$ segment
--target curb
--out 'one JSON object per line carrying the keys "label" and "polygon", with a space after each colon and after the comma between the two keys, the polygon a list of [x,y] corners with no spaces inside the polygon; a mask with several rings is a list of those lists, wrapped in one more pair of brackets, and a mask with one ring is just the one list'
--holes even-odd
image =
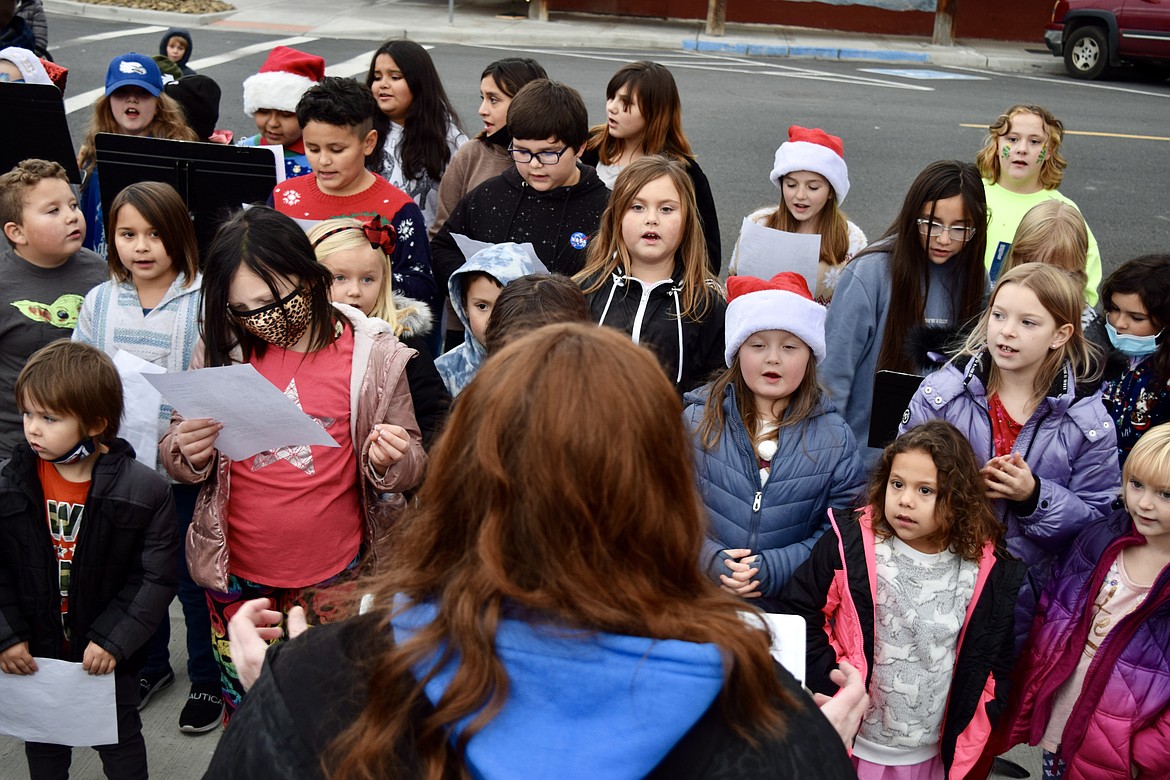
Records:
{"label": "curb", "polygon": [[205,14],[191,14],[76,2],[69,0],[43,0],[45,9],[59,14],[101,20],[122,21],[146,24],[164,24],[169,27],[190,27],[205,26],[213,22],[227,18],[239,12],[234,10]]}
{"label": "curb", "polygon": [[778,45],[770,45],[694,40],[686,39],[681,42],[681,47],[685,50],[704,52],[731,53],[749,55],[809,59],[834,60],[865,60],[908,63],[928,63],[931,55],[922,52],[876,49]]}

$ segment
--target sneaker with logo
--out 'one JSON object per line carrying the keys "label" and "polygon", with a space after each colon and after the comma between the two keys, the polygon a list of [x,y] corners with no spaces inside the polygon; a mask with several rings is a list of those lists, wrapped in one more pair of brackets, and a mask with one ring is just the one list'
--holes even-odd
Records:
{"label": "sneaker with logo", "polygon": [[217,681],[216,683],[198,683],[192,684],[187,700],[179,718],[179,727],[182,732],[194,734],[210,732],[220,725],[224,709],[220,685]]}
{"label": "sneaker with logo", "polygon": [[143,672],[140,677],[140,702],[138,706],[139,711],[144,709],[155,694],[171,686],[175,680],[174,672],[168,668],[165,672]]}

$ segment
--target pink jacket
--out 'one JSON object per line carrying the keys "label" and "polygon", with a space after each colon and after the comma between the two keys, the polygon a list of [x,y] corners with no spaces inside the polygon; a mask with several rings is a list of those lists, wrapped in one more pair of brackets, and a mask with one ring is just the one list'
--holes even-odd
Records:
{"label": "pink jacket", "polygon": [[[859,669],[868,685],[872,668],[875,614],[873,595],[876,591],[875,538],[868,507],[854,520],[839,525],[830,511],[833,534],[826,533],[818,540],[807,562],[797,569],[781,596],[781,611],[802,615],[806,621],[806,685],[815,692],[833,694],[836,687],[828,679],[828,673],[844,660]],[[983,548],[974,591],[958,639],[955,668],[943,726],[941,751],[949,779],[968,777],[977,764],[993,728],[1008,699],[1013,650],[1014,605],[1026,568],[989,542]]]}
{"label": "pink jacket", "polygon": [[[333,304],[354,329],[354,348],[350,387],[350,432],[359,466],[362,504],[365,516],[364,549],[375,566],[385,555],[384,545],[393,524],[407,506],[404,493],[420,484],[426,459],[405,372],[406,363],[417,353],[399,342],[384,321],[366,318],[358,309],[342,304]],[[180,452],[174,435],[181,418],[176,415],[159,446],[160,461],[175,480],[190,484],[203,483],[186,541],[186,553],[192,579],[200,586],[223,593],[228,587],[230,556],[227,534],[227,510],[230,491],[230,460],[217,452],[214,462],[199,473],[193,469]],[[366,438],[376,423],[396,424],[406,429],[411,443],[403,458],[381,475],[374,472],[369,462]],[[197,346],[191,368],[202,368],[203,349]]]}

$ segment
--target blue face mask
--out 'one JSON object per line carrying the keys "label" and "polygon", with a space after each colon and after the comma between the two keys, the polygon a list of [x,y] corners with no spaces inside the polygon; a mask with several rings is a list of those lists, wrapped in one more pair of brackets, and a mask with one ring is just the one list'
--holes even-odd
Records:
{"label": "blue face mask", "polygon": [[82,439],[74,448],[72,448],[69,452],[49,462],[56,464],[65,465],[75,463],[88,457],[96,451],[96,446],[95,439]]}
{"label": "blue face mask", "polygon": [[1117,349],[1128,356],[1137,358],[1148,356],[1156,352],[1159,347],[1158,340],[1163,332],[1147,336],[1137,336],[1129,334],[1120,334],[1106,318],[1105,326],[1111,344]]}

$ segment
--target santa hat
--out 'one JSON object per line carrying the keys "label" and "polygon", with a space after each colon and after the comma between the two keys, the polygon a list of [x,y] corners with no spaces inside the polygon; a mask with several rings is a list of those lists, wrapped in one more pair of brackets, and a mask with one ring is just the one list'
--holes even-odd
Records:
{"label": "santa hat", "polygon": [[324,78],[325,63],[323,58],[284,46],[277,46],[271,52],[258,73],[244,80],[243,85],[244,107],[245,113],[251,116],[261,109],[271,109],[294,112],[302,95]]}
{"label": "santa hat", "polygon": [[789,139],[776,150],[774,167],[770,175],[771,182],[779,188],[783,176],[798,171],[811,171],[824,177],[832,186],[839,204],[844,201],[850,187],[847,167],[843,157],[843,145],[840,138],[829,134],[820,129],[810,129],[795,125],[789,127]]}
{"label": "santa hat", "polygon": [[740,347],[753,333],[768,330],[783,330],[794,334],[808,345],[818,364],[825,358],[825,326],[826,308],[814,301],[804,277],[794,272],[781,272],[768,281],[749,276],[730,276],[727,280],[728,302],[725,318],[725,363],[730,367]]}

